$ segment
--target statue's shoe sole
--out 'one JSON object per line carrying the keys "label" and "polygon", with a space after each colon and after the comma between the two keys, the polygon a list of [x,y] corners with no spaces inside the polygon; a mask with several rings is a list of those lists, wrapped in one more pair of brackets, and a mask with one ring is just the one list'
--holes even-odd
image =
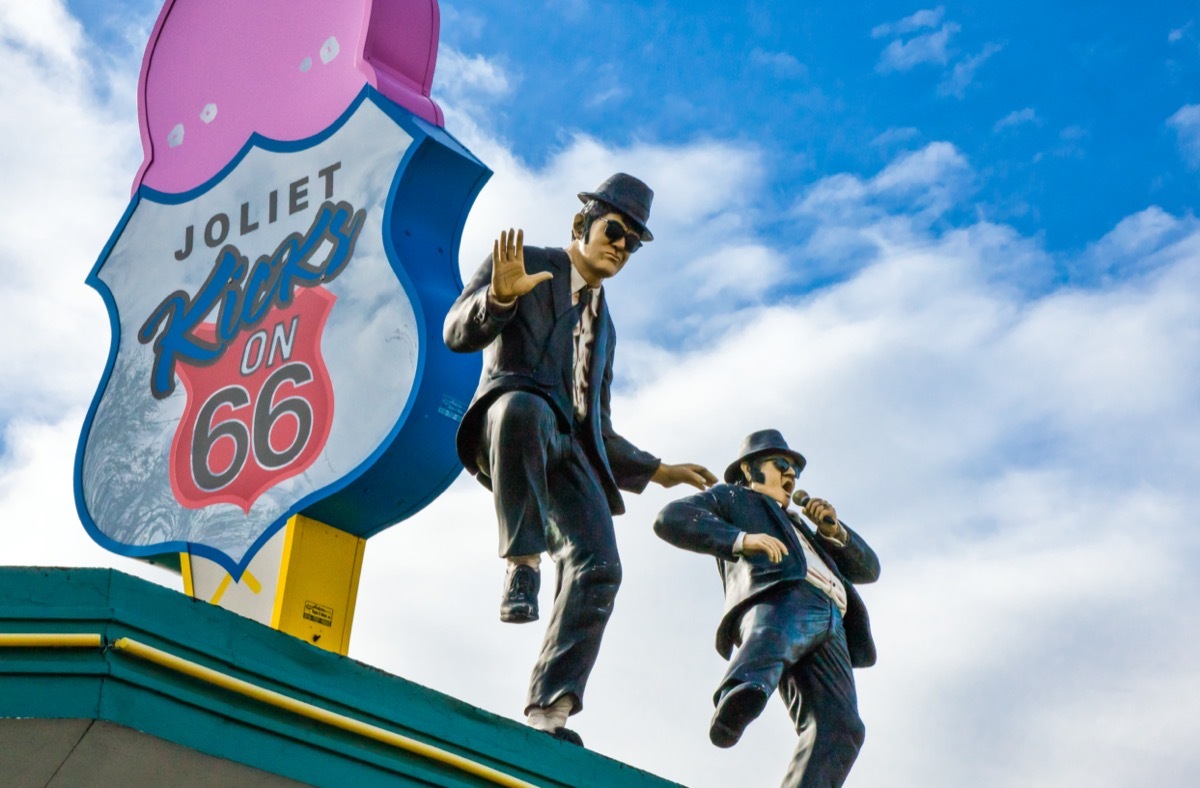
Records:
{"label": "statue's shoe sole", "polygon": [[718,705],[710,726],[710,740],[715,746],[723,748],[731,747],[737,743],[748,724],[762,712],[770,695],[766,689],[756,684],[744,684],[733,689],[724,696]]}

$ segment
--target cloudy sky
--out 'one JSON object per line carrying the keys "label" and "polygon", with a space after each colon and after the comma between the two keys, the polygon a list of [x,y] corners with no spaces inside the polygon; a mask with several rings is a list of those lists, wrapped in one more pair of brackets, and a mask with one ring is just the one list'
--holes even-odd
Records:
{"label": "cloudy sky", "polygon": [[[868,736],[850,786],[1186,786],[1200,767],[1199,564],[1200,440],[1200,8],[1181,2],[1066,4],[801,4],[772,0],[735,4],[545,1],[442,4],[442,43],[434,89],[450,131],[495,171],[466,224],[460,266],[469,275],[501,227],[523,226],[531,243],[564,244],[577,192],[622,169],[653,185],[655,238],[606,289],[620,336],[613,422],[626,437],[667,459],[724,468],[746,432],[776,426],[810,459],[800,485],[829,500],[880,554],[882,579],[865,588],[880,661],[856,676]],[[95,547],[77,519],[71,491],[75,445],[109,348],[106,309],[84,279],[125,208],[141,155],[134,100],[139,63],[158,5],[152,0],[0,0],[0,327],[0,521],[3,564],[111,566],[178,588],[177,577]],[[707,742],[712,693],[725,665],[711,647],[722,598],[712,560],[671,549],[649,530],[656,510],[680,493],[652,487],[617,522],[626,577],[582,713],[571,722],[590,748],[691,786],[776,785],[796,740],[781,704],[773,703],[731,751]],[[501,626],[495,615],[502,577],[490,496],[465,476],[420,514],[369,541],[350,656],[516,719],[542,628]]]}

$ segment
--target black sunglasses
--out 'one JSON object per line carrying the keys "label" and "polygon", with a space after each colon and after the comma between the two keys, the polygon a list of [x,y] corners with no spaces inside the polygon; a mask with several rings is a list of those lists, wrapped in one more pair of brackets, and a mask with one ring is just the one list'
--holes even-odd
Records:
{"label": "black sunglasses", "polygon": [[795,464],[788,458],[780,456],[772,456],[764,459],[764,461],[771,461],[781,474],[786,472],[790,468],[794,470],[798,474],[799,472]]}
{"label": "black sunglasses", "polygon": [[614,243],[623,237],[626,242],[625,248],[631,254],[637,250],[642,244],[639,234],[627,230],[627,228],[619,222],[608,218],[605,222],[605,233],[606,237],[609,241]]}

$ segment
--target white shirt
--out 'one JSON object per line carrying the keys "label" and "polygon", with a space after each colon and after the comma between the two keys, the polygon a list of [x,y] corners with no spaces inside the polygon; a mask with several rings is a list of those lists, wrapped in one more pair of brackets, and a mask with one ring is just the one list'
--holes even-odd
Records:
{"label": "white shirt", "polygon": [[840,580],[819,555],[797,523],[799,515],[785,509],[785,513],[793,523],[793,528],[805,554],[807,571],[806,580],[825,592],[835,603],[838,607],[840,612],[844,615],[847,607],[845,588]]}
{"label": "white shirt", "polygon": [[[573,404],[576,418],[581,421],[586,418],[588,409],[588,380],[592,349],[594,342],[594,327],[599,308],[602,286],[591,287],[591,297],[589,305],[582,314],[573,331],[574,344],[573,363],[574,375]],[[572,304],[577,305],[583,290],[588,287],[587,282],[572,264],[571,269],[571,282]]]}
{"label": "white shirt", "polygon": [[[785,506],[781,506],[792,524],[795,533],[805,555],[806,563],[806,581],[817,587],[834,601],[842,615],[846,614],[847,605],[844,585],[816,551],[798,524],[800,515],[790,510]],[[741,532],[736,539],[732,550],[736,556],[742,554],[746,532]],[[840,547],[844,545],[834,538],[828,540]]]}

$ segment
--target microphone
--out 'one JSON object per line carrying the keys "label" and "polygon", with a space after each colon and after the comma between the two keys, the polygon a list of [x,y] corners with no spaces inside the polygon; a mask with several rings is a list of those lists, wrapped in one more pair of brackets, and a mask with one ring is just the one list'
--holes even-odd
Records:
{"label": "microphone", "polygon": [[[810,496],[804,489],[796,489],[792,496],[792,501],[802,509],[810,502]],[[820,522],[831,527],[837,526],[837,521],[833,516],[825,515]]]}

